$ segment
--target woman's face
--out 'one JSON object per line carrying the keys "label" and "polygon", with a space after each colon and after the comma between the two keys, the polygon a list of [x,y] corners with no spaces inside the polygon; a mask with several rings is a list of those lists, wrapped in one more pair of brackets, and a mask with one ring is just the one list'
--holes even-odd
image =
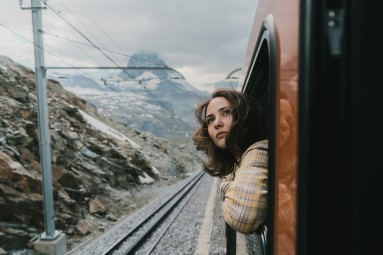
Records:
{"label": "woman's face", "polygon": [[230,105],[226,98],[222,97],[216,97],[211,100],[207,107],[206,112],[206,118],[205,120],[208,127],[208,132],[214,144],[218,147],[222,149],[226,148],[226,138],[231,129],[233,120],[231,109]]}

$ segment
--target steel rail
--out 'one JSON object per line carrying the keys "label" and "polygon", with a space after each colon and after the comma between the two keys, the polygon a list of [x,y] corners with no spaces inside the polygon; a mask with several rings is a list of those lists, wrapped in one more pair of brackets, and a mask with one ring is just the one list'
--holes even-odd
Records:
{"label": "steel rail", "polygon": [[162,203],[156,208],[146,217],[138,223],[123,236],[118,239],[114,244],[109,247],[109,249],[100,254],[105,255],[112,255],[115,251],[120,249],[128,239],[141,230],[144,229],[142,233],[135,236],[135,240],[121,253],[121,251],[118,253],[125,255],[136,249],[137,249],[138,245],[143,242],[143,241],[150,232],[152,230],[158,226],[158,224],[168,216],[179,202],[181,201],[203,176],[205,172],[201,172],[196,175],[190,180],[184,184],[171,195],[167,200]]}

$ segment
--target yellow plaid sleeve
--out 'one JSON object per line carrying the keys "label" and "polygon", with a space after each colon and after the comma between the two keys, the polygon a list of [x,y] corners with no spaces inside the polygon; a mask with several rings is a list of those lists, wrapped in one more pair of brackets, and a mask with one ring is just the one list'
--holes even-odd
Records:
{"label": "yellow plaid sleeve", "polygon": [[240,164],[236,170],[234,175],[223,179],[221,183],[220,188],[223,197],[222,212],[223,217],[230,226],[237,231],[244,234],[249,234],[254,232],[265,221],[267,214],[267,178],[268,146],[267,139],[256,143],[249,147],[241,158]]}
{"label": "yellow plaid sleeve", "polygon": [[220,186],[220,189],[222,197],[222,201],[224,201],[224,196],[226,192],[226,191],[230,184],[234,179],[234,174],[232,173],[228,175],[223,178],[222,179]]}

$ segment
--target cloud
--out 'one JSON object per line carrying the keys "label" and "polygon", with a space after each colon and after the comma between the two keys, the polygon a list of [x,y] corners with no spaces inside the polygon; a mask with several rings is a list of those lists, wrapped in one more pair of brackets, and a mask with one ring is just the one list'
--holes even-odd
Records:
{"label": "cloud", "polygon": [[[128,61],[127,55],[142,51],[157,53],[168,65],[182,72],[191,84],[201,89],[207,85],[225,78],[228,73],[242,65],[255,12],[257,1],[249,0],[166,0],[157,1],[151,0],[137,0],[133,1],[119,0],[108,1],[102,0],[48,0],[49,8],[42,11],[43,21],[46,64],[66,66],[71,65],[89,65],[110,66],[114,64],[98,50],[85,45],[90,44],[88,40],[101,47],[111,51],[103,51],[120,65],[126,65]],[[32,41],[32,26],[31,11],[21,10],[18,1],[9,0],[4,2],[0,11],[0,24],[4,25]],[[34,64],[33,47],[30,42],[21,39],[4,27],[0,27],[1,34],[8,38],[0,40],[0,54],[8,56],[19,62]],[[30,5],[30,1],[23,1],[24,6]],[[74,30],[80,31],[83,35]]]}

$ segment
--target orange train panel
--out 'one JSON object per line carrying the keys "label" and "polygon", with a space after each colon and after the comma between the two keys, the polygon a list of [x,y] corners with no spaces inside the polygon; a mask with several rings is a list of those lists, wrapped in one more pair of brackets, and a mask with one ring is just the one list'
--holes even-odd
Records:
{"label": "orange train panel", "polygon": [[243,67],[244,71],[248,70],[262,23],[268,15],[272,15],[274,20],[277,37],[277,66],[276,123],[276,149],[275,197],[274,244],[274,254],[279,255],[286,255],[295,254],[296,250],[296,183],[297,141],[298,77],[298,50],[299,0],[259,0],[247,51]]}

